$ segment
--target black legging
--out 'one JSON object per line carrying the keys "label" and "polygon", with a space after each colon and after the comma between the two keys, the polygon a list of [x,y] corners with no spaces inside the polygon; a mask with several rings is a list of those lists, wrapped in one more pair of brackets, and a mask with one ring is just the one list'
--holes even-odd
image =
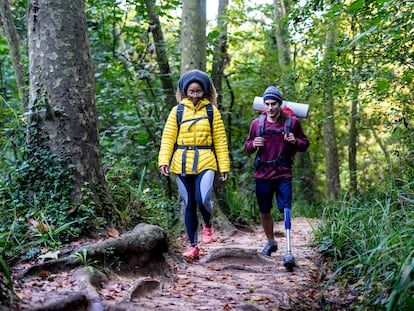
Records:
{"label": "black legging", "polygon": [[211,227],[211,216],[212,210],[211,193],[213,186],[215,172],[211,170],[206,170],[197,175],[193,175],[179,176],[178,174],[176,179],[180,194],[184,201],[186,209],[185,210],[185,226],[190,243],[193,247],[197,245],[197,234],[198,224],[197,207],[198,207],[202,216],[203,220],[207,227]]}

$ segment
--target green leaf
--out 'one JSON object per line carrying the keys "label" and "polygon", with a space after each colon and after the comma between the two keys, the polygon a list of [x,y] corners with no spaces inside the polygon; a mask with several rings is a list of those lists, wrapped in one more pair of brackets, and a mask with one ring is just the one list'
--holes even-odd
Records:
{"label": "green leaf", "polygon": [[362,8],[365,4],[365,0],[358,0],[354,2],[349,6],[349,11],[352,12],[356,12]]}
{"label": "green leaf", "polygon": [[389,81],[385,79],[379,79],[376,84],[376,87],[377,91],[382,92],[380,91],[384,91],[388,89],[389,89],[390,85]]}
{"label": "green leaf", "polygon": [[38,257],[41,259],[58,259],[58,255],[60,254],[60,251],[58,250],[54,252],[51,251],[44,254]]}
{"label": "green leaf", "polygon": [[405,72],[404,73],[403,78],[404,82],[407,82],[405,83],[410,84],[413,80],[413,72],[407,71]]}

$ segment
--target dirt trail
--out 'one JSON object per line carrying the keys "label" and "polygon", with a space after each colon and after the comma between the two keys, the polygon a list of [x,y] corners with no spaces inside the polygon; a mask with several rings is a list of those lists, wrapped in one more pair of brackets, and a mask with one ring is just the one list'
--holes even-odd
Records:
{"label": "dirt trail", "polygon": [[[214,232],[214,241],[210,244],[200,244],[200,258],[191,262],[184,261],[180,256],[184,248],[185,236],[174,247],[166,257],[167,267],[149,270],[145,273],[124,275],[115,272],[112,266],[104,282],[97,282],[96,291],[100,299],[89,310],[252,310],[308,310],[319,309],[317,299],[319,294],[317,280],[319,273],[315,264],[317,256],[316,251],[308,246],[312,236],[312,228],[316,228],[316,220],[295,217],[292,221],[291,239],[292,243],[292,251],[297,265],[291,273],[283,267],[283,257],[285,253],[285,232],[283,220],[275,223],[275,234],[278,242],[279,250],[270,258],[260,254],[265,241],[262,227],[256,226],[240,231],[229,237],[220,232]],[[21,300],[19,304],[22,309],[29,310],[53,300],[60,299],[85,289],[73,279],[73,271],[45,277],[38,276],[21,280],[16,284],[16,291]]]}

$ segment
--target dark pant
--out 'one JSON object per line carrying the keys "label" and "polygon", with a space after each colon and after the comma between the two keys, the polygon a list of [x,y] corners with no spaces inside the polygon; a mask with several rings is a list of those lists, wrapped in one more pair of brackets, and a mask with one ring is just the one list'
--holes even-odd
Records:
{"label": "dark pant", "polygon": [[180,193],[186,205],[185,214],[185,225],[191,246],[197,245],[197,230],[198,226],[197,207],[202,215],[203,222],[209,227],[211,226],[212,203],[210,198],[214,179],[214,171],[210,170],[206,170],[197,175],[177,176],[177,182]]}
{"label": "dark pant", "polygon": [[259,207],[259,211],[264,214],[270,213],[273,203],[273,198],[276,193],[276,200],[279,211],[283,212],[285,208],[291,208],[292,198],[292,179],[280,179],[274,180],[256,179],[256,194],[257,200]]}

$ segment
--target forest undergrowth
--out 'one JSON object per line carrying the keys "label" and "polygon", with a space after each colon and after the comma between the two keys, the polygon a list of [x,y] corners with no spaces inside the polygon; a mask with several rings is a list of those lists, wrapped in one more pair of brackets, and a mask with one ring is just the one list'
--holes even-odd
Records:
{"label": "forest undergrowth", "polygon": [[[412,279],[414,267],[414,243],[412,237],[414,233],[412,222],[414,217],[413,204],[413,194],[407,184],[407,188],[387,193],[367,193],[352,197],[345,198],[340,202],[331,202],[321,207],[309,207],[298,204],[293,207],[293,217],[298,217],[302,214],[313,214],[322,220],[314,232],[311,244],[324,259],[324,263],[332,272],[326,282],[326,288],[333,284],[346,291],[351,291],[359,298],[354,301],[355,308],[382,310],[409,310],[414,303],[413,298],[414,283]],[[17,240],[16,232],[21,232],[23,228],[17,228],[2,222],[2,255],[7,246],[8,252],[15,251],[19,256],[2,256],[0,261],[2,269],[2,281],[1,294],[3,303],[11,303],[8,299],[12,297],[13,283],[9,268],[16,264],[32,260],[40,256],[50,255],[66,245],[64,240],[57,243],[57,238],[48,233],[46,227],[36,227],[32,222],[26,223],[26,228],[32,231],[45,230],[45,235],[21,236],[20,244],[14,244]],[[130,200],[121,211],[128,216],[128,220],[132,222],[136,221],[154,223],[166,229],[174,241],[182,229],[178,213],[171,208],[177,201],[163,201],[157,192],[143,188],[141,183],[134,191],[125,190],[124,186],[111,188],[114,194],[122,190],[128,192]],[[256,212],[248,208],[243,209],[244,204],[242,198],[239,206],[233,205],[233,211],[240,209],[238,218],[229,218],[233,223],[257,224],[257,218],[247,218]],[[132,205],[143,212],[133,217],[129,212]],[[40,248],[39,253],[33,253],[31,259],[26,259],[35,245]],[[275,221],[281,221],[280,215],[274,214]],[[229,195],[234,204],[235,195]],[[17,209],[12,212],[17,215]]]}

